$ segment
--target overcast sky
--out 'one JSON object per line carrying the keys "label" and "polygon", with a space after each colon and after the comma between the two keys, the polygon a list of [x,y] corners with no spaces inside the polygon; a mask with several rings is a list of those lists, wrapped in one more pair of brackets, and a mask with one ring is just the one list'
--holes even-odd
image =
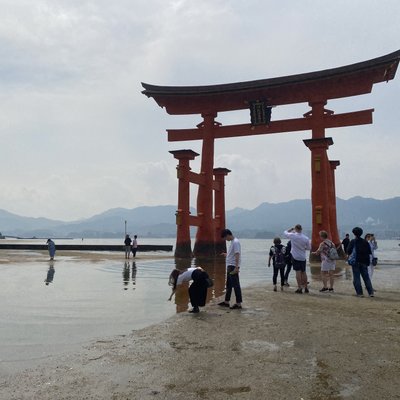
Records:
{"label": "overcast sky", "polygon": [[[342,0],[330,1],[308,0],[175,0],[0,0],[0,208],[20,215],[67,220],[86,218],[115,207],[133,208],[144,205],[177,204],[176,160],[167,151],[188,148],[201,152],[201,142],[167,142],[166,128],[194,128],[201,120],[200,116],[170,116],[152,100],[141,94],[141,82],[162,85],[203,85],[264,79],[332,68],[368,60],[400,49],[400,2],[396,0]],[[373,125],[326,130],[336,143],[329,150],[329,159],[341,161],[336,173],[336,196],[346,199],[358,195],[380,199],[400,196],[399,159],[400,140],[399,127],[400,70],[395,80],[375,85],[372,94],[329,102],[327,107],[337,113],[375,108]],[[226,201],[228,209],[239,207],[253,209],[263,202],[278,202],[311,197],[310,151],[302,141],[311,137],[310,131],[274,135],[216,140],[215,166],[233,170],[226,180]],[[306,103],[294,106],[278,107],[273,110],[273,119],[300,117],[310,109]],[[216,119],[225,124],[250,122],[248,110],[221,114]],[[198,172],[199,163],[194,161],[192,170]]]}

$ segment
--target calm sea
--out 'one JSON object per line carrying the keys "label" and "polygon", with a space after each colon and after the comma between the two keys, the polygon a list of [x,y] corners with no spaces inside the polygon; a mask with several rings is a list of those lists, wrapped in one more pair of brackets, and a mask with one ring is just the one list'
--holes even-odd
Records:
{"label": "calm sea", "polygon": [[[138,253],[136,261],[125,262],[123,252],[120,260],[94,262],[66,257],[57,257],[52,270],[47,257],[43,255],[43,261],[34,261],[27,263],[18,263],[19,251],[14,252],[16,263],[0,263],[0,374],[34,365],[40,360],[62,352],[77,349],[90,341],[111,336],[128,334],[133,330],[163,321],[177,312],[187,311],[189,301],[186,290],[180,290],[172,302],[166,301],[170,293],[168,278],[170,271],[176,267],[183,269],[195,264],[204,266],[215,281],[214,289],[209,291],[209,301],[224,294],[225,271],[223,260],[183,262],[177,265],[172,253],[155,253],[155,259],[150,260],[143,257],[143,253]],[[243,287],[271,283],[273,268],[266,268],[268,252],[273,240],[242,239],[242,258],[241,281]],[[373,285],[382,285],[386,288],[398,289],[400,282],[400,250],[399,241],[378,241],[379,248],[376,254],[380,260]],[[141,239],[140,244],[166,244],[175,245],[174,239]],[[85,243],[121,244],[122,240],[108,239],[93,240],[85,239]],[[75,240],[56,241],[56,243],[82,243],[81,239]],[[342,272],[339,279],[352,279],[349,275]],[[309,280],[319,280],[319,275],[311,275]],[[294,284],[294,274],[289,281]]]}

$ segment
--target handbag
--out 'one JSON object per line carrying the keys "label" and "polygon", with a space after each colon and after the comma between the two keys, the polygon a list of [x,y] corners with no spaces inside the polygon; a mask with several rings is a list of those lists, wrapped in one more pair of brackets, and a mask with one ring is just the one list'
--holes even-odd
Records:
{"label": "handbag", "polygon": [[356,265],[356,243],[354,243],[354,246],[352,252],[349,256],[347,260],[347,263],[352,267]]}

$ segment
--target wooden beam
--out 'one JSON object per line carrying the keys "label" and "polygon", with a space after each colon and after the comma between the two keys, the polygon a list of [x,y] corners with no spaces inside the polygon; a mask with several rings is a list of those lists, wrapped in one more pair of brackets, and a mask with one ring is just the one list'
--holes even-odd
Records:
{"label": "wooden beam", "polygon": [[[254,126],[247,124],[220,126],[215,126],[214,135],[215,138],[223,138],[243,136],[248,136],[266,134],[270,134],[311,130],[315,122],[311,114],[311,117],[273,121],[267,126]],[[324,117],[324,124],[325,128],[332,128],[368,124],[372,124],[372,114],[375,109],[369,109],[360,111],[338,114],[326,114]],[[203,135],[202,128],[196,128],[192,129],[186,129],[168,130],[168,142],[178,141],[203,140]]]}

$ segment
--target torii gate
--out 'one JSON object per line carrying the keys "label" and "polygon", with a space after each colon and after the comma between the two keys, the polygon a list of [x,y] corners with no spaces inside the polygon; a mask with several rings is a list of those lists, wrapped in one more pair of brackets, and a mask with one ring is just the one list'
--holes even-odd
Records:
{"label": "torii gate", "polygon": [[[224,199],[223,191],[224,179],[217,181],[214,177],[214,141],[221,138],[311,130],[312,138],[303,141],[311,152],[312,192],[312,251],[319,246],[319,230],[326,230],[336,245],[340,243],[337,224],[334,170],[341,163],[328,160],[327,150],[333,143],[332,137],[325,137],[325,129],[366,124],[371,124],[373,109],[337,114],[326,108],[328,100],[370,93],[374,84],[394,79],[400,58],[400,50],[385,56],[347,66],[303,74],[254,81],[206,86],[158,86],[142,83],[145,95],[152,98],[171,115],[200,114],[204,120],[194,129],[168,129],[168,141],[202,140],[201,173],[197,174],[190,173],[189,161],[198,155],[190,150],[183,150],[172,152],[179,161],[178,176],[180,180],[177,219],[177,231],[176,256],[191,256],[189,229],[191,225],[198,226],[195,244],[193,252],[195,256],[212,256],[221,243],[217,230],[224,227],[225,217],[225,205],[219,205],[218,213],[213,218],[213,198],[214,190],[221,194],[216,197]],[[270,121],[271,107],[307,102],[311,109],[300,118]],[[240,110],[250,108],[251,116],[251,123],[223,126],[215,120],[219,112]],[[189,216],[189,197],[188,187],[190,182],[198,184],[197,217]],[[231,171],[224,169],[223,176]]]}

